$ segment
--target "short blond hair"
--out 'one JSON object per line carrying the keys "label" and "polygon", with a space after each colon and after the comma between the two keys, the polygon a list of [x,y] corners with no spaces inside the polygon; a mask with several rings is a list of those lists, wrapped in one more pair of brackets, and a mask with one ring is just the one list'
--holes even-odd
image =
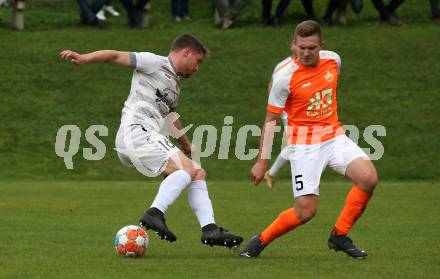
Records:
{"label": "short blond hair", "polygon": [[319,38],[321,42],[322,40],[322,35],[321,28],[317,22],[313,20],[307,20],[302,22],[297,25],[294,32],[292,36],[292,41],[296,39],[298,36],[304,38],[304,37],[308,37],[313,35],[317,35]]}

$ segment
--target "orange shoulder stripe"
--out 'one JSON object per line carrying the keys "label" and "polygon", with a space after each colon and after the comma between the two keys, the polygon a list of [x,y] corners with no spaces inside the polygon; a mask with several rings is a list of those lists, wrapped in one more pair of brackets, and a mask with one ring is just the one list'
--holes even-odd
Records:
{"label": "orange shoulder stripe", "polygon": [[283,112],[284,108],[280,108],[269,104],[267,106],[267,111],[277,114],[281,114]]}

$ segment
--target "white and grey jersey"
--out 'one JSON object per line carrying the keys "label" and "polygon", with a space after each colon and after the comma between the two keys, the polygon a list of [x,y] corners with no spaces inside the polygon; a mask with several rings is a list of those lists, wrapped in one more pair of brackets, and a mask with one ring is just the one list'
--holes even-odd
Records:
{"label": "white and grey jersey", "polygon": [[172,111],[176,110],[180,89],[180,80],[169,58],[147,52],[135,53],[137,52],[130,53],[131,64],[134,69],[132,78],[130,94],[125,102],[122,112],[121,126],[126,126],[134,124],[140,124],[145,126],[154,128],[155,130],[159,131],[162,125],[161,119],[165,117]]}

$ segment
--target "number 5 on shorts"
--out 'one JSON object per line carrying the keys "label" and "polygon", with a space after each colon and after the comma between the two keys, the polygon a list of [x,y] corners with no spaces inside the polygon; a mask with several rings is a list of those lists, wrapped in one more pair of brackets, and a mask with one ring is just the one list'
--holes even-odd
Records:
{"label": "number 5 on shorts", "polygon": [[299,191],[303,189],[303,181],[302,181],[298,179],[302,178],[302,175],[296,175],[295,178],[295,184],[300,185],[296,187],[296,190]]}

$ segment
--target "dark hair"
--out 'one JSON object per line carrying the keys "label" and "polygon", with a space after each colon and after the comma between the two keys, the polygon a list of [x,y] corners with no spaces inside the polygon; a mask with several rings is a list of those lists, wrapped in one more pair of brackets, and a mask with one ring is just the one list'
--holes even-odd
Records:
{"label": "dark hair", "polygon": [[319,25],[316,21],[311,20],[307,20],[302,22],[297,25],[294,32],[292,36],[292,41],[296,39],[296,37],[308,37],[314,35],[318,35],[318,36],[322,42],[322,34],[321,29]]}
{"label": "dark hair", "polygon": [[191,34],[183,34],[175,38],[171,46],[170,51],[178,51],[182,49],[187,47],[191,48],[194,52],[199,53],[207,54],[208,50],[198,38]]}

